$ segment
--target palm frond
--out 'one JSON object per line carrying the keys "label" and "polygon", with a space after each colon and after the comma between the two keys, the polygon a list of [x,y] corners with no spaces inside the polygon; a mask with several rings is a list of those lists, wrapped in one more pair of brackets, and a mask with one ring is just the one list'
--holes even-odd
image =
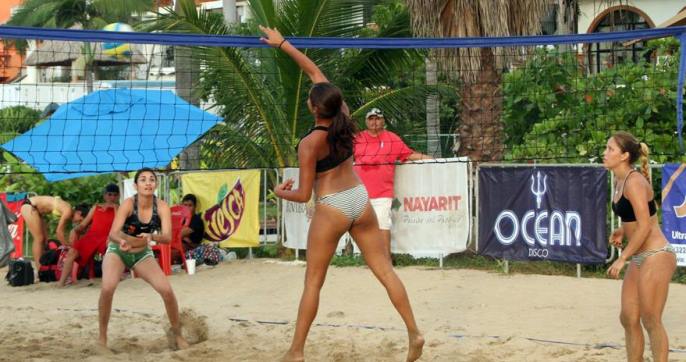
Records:
{"label": "palm frond", "polygon": [[153,8],[153,0],[91,0],[91,6],[96,9],[99,15],[109,23],[116,22],[123,22],[127,23],[132,22],[135,16],[139,16]]}
{"label": "palm frond", "polygon": [[[203,73],[204,85],[204,98],[212,97],[222,108],[226,123],[231,124],[244,121],[254,129],[260,130],[273,143],[277,164],[285,164],[286,160],[278,139],[283,131],[279,126],[278,118],[283,116],[280,105],[272,93],[267,91],[274,82],[268,74],[261,74],[256,67],[256,61],[249,51],[236,48],[197,47],[193,49],[203,61],[206,69]],[[158,14],[158,18],[141,26],[145,30],[181,31],[217,35],[226,35],[229,31],[222,18],[206,11],[197,11],[192,0],[181,0],[178,12],[171,9],[165,14]],[[240,115],[249,110],[254,112],[250,117],[244,118]]]}

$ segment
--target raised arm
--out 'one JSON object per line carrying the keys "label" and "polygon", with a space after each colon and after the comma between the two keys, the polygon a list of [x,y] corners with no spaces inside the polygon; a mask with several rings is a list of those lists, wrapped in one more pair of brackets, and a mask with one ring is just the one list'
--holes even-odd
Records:
{"label": "raised arm", "polygon": [[280,49],[290,56],[299,66],[303,72],[307,74],[310,79],[313,83],[329,82],[316,64],[303,53],[292,45],[291,43],[284,39],[280,32],[274,28],[265,27],[260,25],[259,27],[265,36],[260,38],[260,41],[273,47]]}

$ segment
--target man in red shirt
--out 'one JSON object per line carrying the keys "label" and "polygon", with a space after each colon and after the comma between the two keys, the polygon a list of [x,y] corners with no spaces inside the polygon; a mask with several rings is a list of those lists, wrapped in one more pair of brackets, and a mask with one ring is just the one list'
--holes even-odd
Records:
{"label": "man in red shirt", "polygon": [[393,191],[395,166],[397,161],[403,162],[410,160],[432,159],[431,157],[410,149],[395,133],[385,130],[385,120],[381,111],[377,108],[373,108],[366,115],[366,129],[357,135],[354,142],[354,156],[355,164],[354,168],[367,190],[371,204],[377,216],[378,222],[383,235],[388,255],[390,258],[391,232],[391,208],[394,195]]}

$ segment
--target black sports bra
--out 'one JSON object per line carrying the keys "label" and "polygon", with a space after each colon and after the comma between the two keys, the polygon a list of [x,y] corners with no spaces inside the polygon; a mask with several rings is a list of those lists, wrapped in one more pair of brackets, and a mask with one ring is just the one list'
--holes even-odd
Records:
{"label": "black sports bra", "polygon": [[138,216],[137,193],[134,197],[134,202],[132,214],[127,217],[121,231],[129,235],[134,236],[144,233],[151,233],[156,230],[159,231],[161,227],[161,220],[158,213],[156,196],[153,196],[152,214],[149,223],[142,223]]}
{"label": "black sports bra", "polygon": [[[345,161],[353,155],[352,150],[342,157],[337,157],[331,153],[324,158],[316,162],[316,173],[327,171],[336,167]],[[322,126],[316,126],[311,129],[302,137],[300,141],[316,130],[323,131],[328,131],[328,127]],[[295,148],[297,153],[300,142],[299,141]]]}
{"label": "black sports bra", "polygon": [[[612,209],[616,215],[618,215],[623,222],[636,222],[636,217],[633,208],[629,200],[623,194],[625,185],[629,175],[633,172],[636,172],[632,169],[627,176],[624,181],[624,185],[622,185],[622,194],[620,198],[616,203],[613,200],[612,205]],[[649,212],[650,216],[656,215],[657,210],[655,200],[653,199],[648,202]]]}

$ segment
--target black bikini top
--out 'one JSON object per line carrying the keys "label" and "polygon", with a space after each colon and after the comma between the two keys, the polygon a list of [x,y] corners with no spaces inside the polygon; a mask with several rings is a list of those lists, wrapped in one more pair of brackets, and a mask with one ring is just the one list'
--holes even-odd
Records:
{"label": "black bikini top", "polygon": [[[336,167],[345,161],[353,155],[352,150],[347,154],[341,157],[337,157],[331,153],[324,158],[316,162],[316,173],[327,171]],[[302,137],[300,141],[306,137],[310,134],[315,131],[328,131],[328,127],[322,126],[316,126],[311,129]],[[295,148],[297,153],[300,142],[299,141]]]}
{"label": "black bikini top", "polygon": [[144,233],[151,233],[157,230],[158,232],[161,228],[161,220],[158,213],[156,196],[153,196],[152,214],[149,222],[145,223],[141,222],[138,215],[137,193],[134,197],[134,202],[132,214],[127,217],[121,231],[129,235],[134,236]]}
{"label": "black bikini top", "polygon": [[[616,215],[618,215],[623,222],[636,222],[636,217],[633,208],[629,200],[625,198],[623,193],[625,185],[629,175],[636,170],[632,170],[626,177],[622,186],[622,194],[620,198],[616,203],[613,200],[612,205],[612,209]],[[648,202],[649,212],[650,216],[656,215],[657,210],[655,200],[653,199]]]}

